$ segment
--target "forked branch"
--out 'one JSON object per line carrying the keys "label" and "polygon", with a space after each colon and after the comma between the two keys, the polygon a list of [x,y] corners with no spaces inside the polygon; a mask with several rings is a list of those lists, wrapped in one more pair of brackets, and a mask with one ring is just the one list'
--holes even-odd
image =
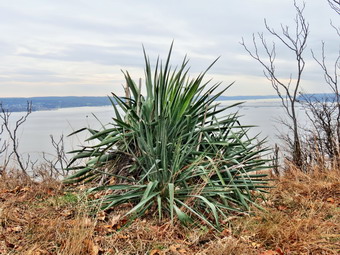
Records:
{"label": "forked branch", "polygon": [[18,150],[19,145],[18,134],[18,130],[21,125],[25,123],[29,115],[31,114],[32,110],[32,104],[31,102],[27,102],[27,108],[26,113],[17,120],[14,125],[14,128],[11,128],[10,121],[11,113],[10,111],[5,109],[1,103],[0,106],[0,119],[2,123],[2,127],[1,128],[2,132],[5,131],[7,132],[9,141],[8,141],[6,146],[9,146],[9,142],[12,146],[12,150],[9,154],[6,161],[7,161],[13,156],[14,156],[17,162],[20,169],[23,173],[27,175],[27,170],[29,166],[30,161],[29,157],[28,160],[24,161]]}
{"label": "forked branch", "polygon": [[[294,1],[294,6],[296,11],[296,15],[294,20],[295,24],[295,29],[291,31],[289,27],[281,24],[280,32],[277,32],[269,26],[265,18],[264,22],[266,30],[294,54],[296,65],[296,70],[295,74],[291,73],[288,78],[280,78],[276,71],[276,45],[274,41],[270,46],[266,41],[263,34],[264,33],[258,33],[256,38],[254,33],[252,39],[253,45],[253,49],[250,49],[245,43],[243,37],[241,43],[241,44],[251,57],[261,64],[265,76],[270,81],[272,86],[281,100],[283,106],[288,116],[292,122],[291,126],[294,134],[293,141],[293,162],[299,166],[302,165],[300,142],[298,132],[298,123],[296,113],[295,105],[297,101],[298,92],[300,87],[302,75],[305,67],[305,61],[303,55],[307,45],[307,40],[309,32],[309,25],[303,15],[305,4],[303,3],[302,7],[297,5],[296,1]],[[264,57],[260,52],[260,46],[264,52]],[[260,42],[258,46],[257,37]]]}
{"label": "forked branch", "polygon": [[340,1],[338,0],[327,0],[332,9],[338,13],[340,16]]}

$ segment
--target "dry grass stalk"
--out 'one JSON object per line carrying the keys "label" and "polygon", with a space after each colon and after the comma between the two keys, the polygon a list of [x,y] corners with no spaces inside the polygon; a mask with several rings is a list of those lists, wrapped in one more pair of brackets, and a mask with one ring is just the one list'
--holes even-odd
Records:
{"label": "dry grass stalk", "polygon": [[2,176],[0,183],[0,254],[88,254],[92,255],[107,254],[210,254],[216,255],[223,254],[330,254],[338,254],[340,250],[340,218],[339,211],[340,195],[340,171],[336,169],[326,172],[316,168],[303,173],[291,165],[285,175],[276,180],[273,184],[274,188],[268,196],[268,200],[264,206],[267,211],[257,211],[255,216],[240,216],[230,217],[229,221],[224,223],[224,230],[220,233],[205,228],[187,229],[178,225],[171,226],[170,222],[164,221],[159,223],[152,214],[141,220],[136,220],[127,227],[122,229],[127,219],[120,216],[132,206],[127,205],[115,210],[98,213],[88,208],[84,202],[80,202],[78,198],[83,192],[68,190],[57,182],[35,182],[13,175]]}

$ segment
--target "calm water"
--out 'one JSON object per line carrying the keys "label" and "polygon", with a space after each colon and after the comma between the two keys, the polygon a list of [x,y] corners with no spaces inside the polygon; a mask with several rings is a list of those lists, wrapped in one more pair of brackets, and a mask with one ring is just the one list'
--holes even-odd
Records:
{"label": "calm water", "polygon": [[[85,132],[69,137],[66,136],[74,131],[84,127],[89,127],[100,130],[101,124],[94,116],[95,115],[104,125],[110,122],[114,112],[111,106],[104,107],[94,107],[66,108],[57,110],[33,112],[28,118],[19,131],[19,151],[24,156],[30,154],[32,159],[41,159],[42,152],[48,153],[52,156],[56,153],[51,145],[50,134],[57,138],[64,134],[65,140],[65,149],[68,151],[79,148],[79,145],[83,144],[88,134]],[[268,137],[268,144],[272,145],[278,142],[277,136],[279,132],[286,129],[278,122],[279,117],[285,116],[279,100],[273,99],[266,100],[256,100],[248,101],[241,106],[234,107],[229,111],[234,112],[238,111],[241,116],[240,120],[242,125],[256,125],[257,127],[251,128],[249,134],[252,136],[259,134],[259,138],[263,138]],[[23,113],[12,113],[11,120],[12,125]],[[231,105],[237,101],[222,101],[221,105]],[[300,118],[306,119],[301,108],[299,111]],[[0,158],[0,164],[3,159]]]}

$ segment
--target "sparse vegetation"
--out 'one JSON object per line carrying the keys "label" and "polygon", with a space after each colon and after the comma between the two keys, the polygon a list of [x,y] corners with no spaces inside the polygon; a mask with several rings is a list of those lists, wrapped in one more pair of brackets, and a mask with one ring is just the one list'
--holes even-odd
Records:
{"label": "sparse vegetation", "polygon": [[339,211],[340,173],[339,169],[326,170],[315,166],[306,173],[291,165],[284,175],[270,183],[273,188],[261,205],[265,210],[254,209],[256,215],[232,215],[220,225],[222,232],[203,227],[187,228],[179,224],[172,225],[169,221],[164,219],[160,222],[149,213],[142,219],[137,219],[122,229],[127,219],[123,215],[133,207],[128,204],[116,209],[104,212],[89,210],[85,202],[93,197],[84,193],[85,186],[62,186],[58,181],[46,180],[38,183],[13,174],[0,176],[0,254],[103,254],[203,254],[261,254],[265,255],[272,254],[340,254],[340,216]]}

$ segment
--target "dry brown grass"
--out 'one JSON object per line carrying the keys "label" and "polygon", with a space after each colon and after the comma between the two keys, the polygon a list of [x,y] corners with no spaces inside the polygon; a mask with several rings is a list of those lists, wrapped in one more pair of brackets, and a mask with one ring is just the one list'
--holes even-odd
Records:
{"label": "dry brown grass", "polygon": [[240,236],[248,232],[254,242],[258,242],[261,247],[272,248],[278,247],[284,251],[284,254],[339,254],[340,250],[340,207],[340,170],[326,171],[320,171],[315,169],[307,174],[300,172],[292,166],[286,174],[274,183],[275,187],[270,194],[265,207],[266,211],[258,211],[255,216],[238,219],[238,223],[234,225],[234,230],[238,232]]}
{"label": "dry brown grass", "polygon": [[103,254],[207,254],[217,255],[228,254],[280,254],[340,254],[340,208],[340,173],[339,169],[328,171],[315,168],[306,175],[291,166],[284,176],[273,182],[274,187],[268,197],[267,202],[262,205],[266,211],[256,210],[256,214],[252,216],[233,216],[225,225],[225,229],[221,234],[204,228],[187,229],[177,225],[173,226],[168,222],[157,222],[152,217],[136,220],[125,228],[120,228],[126,223],[126,219],[121,216],[126,208],[122,208],[108,212],[90,212],[86,205],[86,199],[81,189],[71,190],[52,180],[47,180],[38,183],[12,174],[0,177],[0,254],[68,254],[88,254],[92,255]]}

